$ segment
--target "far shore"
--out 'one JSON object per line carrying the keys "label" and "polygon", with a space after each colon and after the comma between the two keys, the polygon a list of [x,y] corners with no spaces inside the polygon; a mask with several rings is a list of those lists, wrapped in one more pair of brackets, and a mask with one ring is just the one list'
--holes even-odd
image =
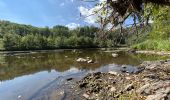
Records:
{"label": "far shore", "polygon": [[0,54],[9,54],[24,53],[37,53],[53,51],[58,51],[73,50],[84,50],[88,49],[89,51],[89,49],[94,50],[104,50],[106,52],[112,52],[114,53],[123,51],[126,52],[134,53],[138,54],[142,54],[157,55],[166,56],[170,56],[170,51],[162,51],[148,50],[136,50],[126,47],[120,47],[116,48],[76,48],[62,49],[51,49],[47,50],[49,49],[39,50],[23,50],[19,51],[19,50],[14,51],[16,50],[12,51],[4,50],[0,50]]}

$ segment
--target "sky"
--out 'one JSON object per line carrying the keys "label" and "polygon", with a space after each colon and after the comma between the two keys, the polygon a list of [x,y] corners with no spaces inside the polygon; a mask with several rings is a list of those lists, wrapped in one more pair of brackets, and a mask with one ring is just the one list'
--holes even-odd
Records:
{"label": "sky", "polygon": [[64,25],[69,27],[72,28],[79,26],[82,26],[91,24],[93,23],[87,23],[89,22],[83,20],[80,16],[80,7],[88,7],[92,6],[92,4],[83,2],[80,0],[0,0],[0,20],[6,20],[17,23],[22,24],[26,24],[35,26],[39,27],[43,27],[47,26],[51,27],[55,25]]}

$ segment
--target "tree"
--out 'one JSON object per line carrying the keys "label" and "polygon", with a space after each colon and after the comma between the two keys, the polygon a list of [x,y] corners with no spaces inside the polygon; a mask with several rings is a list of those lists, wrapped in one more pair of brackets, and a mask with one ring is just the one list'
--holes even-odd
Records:
{"label": "tree", "polygon": [[21,41],[21,37],[19,35],[15,34],[8,33],[3,36],[4,48],[7,50],[21,50],[19,49],[21,44],[20,45]]}

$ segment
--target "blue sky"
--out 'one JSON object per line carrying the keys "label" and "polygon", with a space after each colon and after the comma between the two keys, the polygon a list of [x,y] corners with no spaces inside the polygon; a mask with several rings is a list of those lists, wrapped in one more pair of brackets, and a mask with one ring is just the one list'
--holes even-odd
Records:
{"label": "blue sky", "polygon": [[[72,29],[78,26],[91,25],[96,25],[95,22],[96,17],[95,16],[91,16],[85,19],[81,18],[80,15],[80,11],[82,15],[89,15],[93,12],[91,12],[86,8],[90,8],[94,7],[94,3],[88,2],[82,2],[82,0],[0,0],[0,20],[6,20],[17,23],[23,24],[27,24],[39,27],[43,27],[47,26],[51,27],[55,25],[63,25],[67,26]],[[131,23],[132,20],[128,20],[124,23]],[[101,1],[103,0],[99,0],[97,1]]]}
{"label": "blue sky", "polygon": [[78,9],[79,6],[88,6],[83,2],[80,1],[82,0],[0,0],[0,20],[7,20],[13,22],[24,24],[29,24],[35,26],[42,27],[47,26],[51,27],[55,25],[74,25],[72,26],[79,25],[88,25],[81,19],[80,18],[80,13]]}

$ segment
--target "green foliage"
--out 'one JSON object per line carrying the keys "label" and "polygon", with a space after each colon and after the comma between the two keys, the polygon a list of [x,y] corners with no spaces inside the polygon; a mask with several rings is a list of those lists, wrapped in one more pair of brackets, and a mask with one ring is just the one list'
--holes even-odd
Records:
{"label": "green foliage", "polygon": [[15,50],[19,49],[19,48],[21,44],[21,39],[19,35],[15,34],[12,34],[8,33],[3,36],[4,48],[7,50]]}
{"label": "green foliage", "polygon": [[155,50],[166,51],[170,51],[170,39],[168,40],[148,40],[138,44],[132,46],[132,48],[144,50]]}
{"label": "green foliage", "polygon": [[97,38],[97,33],[99,29],[98,28],[93,26],[89,26],[79,27],[73,30],[69,30],[69,28],[64,26],[59,25],[55,26],[52,28],[47,27],[43,28],[34,27],[29,25],[24,25],[13,23],[6,21],[0,21],[0,38],[2,41],[1,45],[2,44],[5,50],[32,50],[47,49],[51,49],[70,48],[86,48],[105,47],[113,47],[113,41],[115,34],[114,32],[110,32],[108,36],[105,40],[101,40]]}
{"label": "green foliage", "polygon": [[145,37],[144,41],[139,41],[141,42],[132,46],[132,47],[137,49],[148,50],[157,50],[166,51],[170,51],[170,7],[168,6],[163,6],[165,7],[159,6],[157,6],[149,4],[147,7],[146,12],[147,12],[146,14],[150,12],[151,16],[151,20],[153,20],[153,22],[151,26],[151,31],[149,32],[147,37]]}

